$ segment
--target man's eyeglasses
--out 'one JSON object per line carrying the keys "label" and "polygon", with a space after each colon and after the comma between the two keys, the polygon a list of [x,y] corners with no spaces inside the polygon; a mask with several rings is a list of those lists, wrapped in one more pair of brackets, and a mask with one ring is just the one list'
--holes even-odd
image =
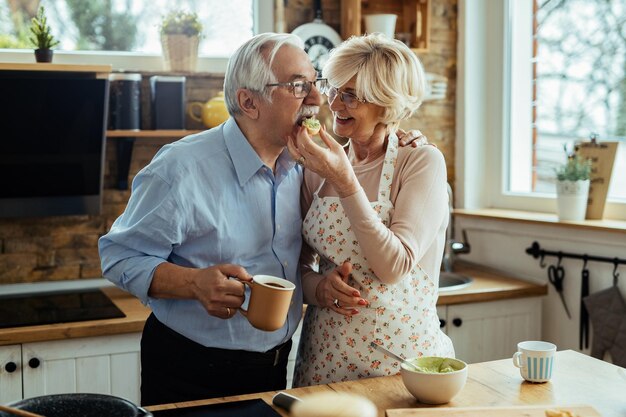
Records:
{"label": "man's eyeglasses", "polygon": [[335,99],[338,94],[340,99],[345,106],[349,108],[354,109],[358,107],[360,103],[367,103],[367,101],[358,97],[354,94],[349,92],[341,91],[335,87],[330,87],[322,92],[327,95],[329,104],[331,104]]}
{"label": "man's eyeglasses", "polygon": [[289,89],[293,94],[297,98],[303,98],[307,97],[310,93],[314,83],[318,90],[322,92],[326,90],[328,84],[327,79],[323,78],[319,78],[314,81],[298,81],[279,83],[266,84],[266,87],[285,87]]}

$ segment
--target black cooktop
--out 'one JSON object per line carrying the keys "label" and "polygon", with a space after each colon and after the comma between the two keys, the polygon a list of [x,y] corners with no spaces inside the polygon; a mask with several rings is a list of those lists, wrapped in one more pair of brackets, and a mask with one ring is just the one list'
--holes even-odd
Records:
{"label": "black cooktop", "polygon": [[0,328],[14,327],[72,322],[125,317],[124,313],[116,307],[108,297],[99,289],[65,292],[58,292],[32,295],[28,294],[0,296]]}

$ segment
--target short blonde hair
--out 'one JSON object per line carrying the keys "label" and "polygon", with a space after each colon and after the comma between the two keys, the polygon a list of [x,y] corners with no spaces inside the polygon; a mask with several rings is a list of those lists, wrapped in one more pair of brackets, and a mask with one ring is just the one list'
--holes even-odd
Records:
{"label": "short blonde hair", "polygon": [[375,104],[384,108],[381,122],[387,125],[388,132],[395,130],[401,121],[410,117],[420,106],[424,97],[426,89],[425,73],[422,64],[410,48],[400,41],[388,38],[381,34],[371,34],[360,36],[353,36],[332,51],[323,69],[323,77],[328,79],[329,83],[336,88],[344,85],[356,76],[356,95],[368,102]]}

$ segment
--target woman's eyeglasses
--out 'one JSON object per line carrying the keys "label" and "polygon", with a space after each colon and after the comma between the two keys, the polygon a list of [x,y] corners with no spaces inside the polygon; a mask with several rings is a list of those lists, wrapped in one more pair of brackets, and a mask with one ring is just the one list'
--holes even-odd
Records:
{"label": "woman's eyeglasses", "polygon": [[367,101],[358,97],[354,94],[349,92],[341,91],[335,87],[330,87],[323,91],[322,92],[328,96],[328,100],[329,104],[333,104],[332,103],[338,95],[341,101],[345,106],[349,108],[354,109],[358,107],[360,103],[367,103]]}
{"label": "woman's eyeglasses", "polygon": [[314,81],[298,81],[279,83],[266,84],[266,87],[285,87],[289,89],[293,94],[297,98],[306,98],[310,93],[314,83],[316,87],[320,92],[326,91],[328,83],[326,78],[319,78]]}
{"label": "woman's eyeglasses", "polygon": [[296,98],[305,98],[310,94],[313,84],[323,94],[327,95],[329,103],[332,103],[338,94],[342,103],[347,107],[353,109],[357,108],[360,103],[367,103],[367,101],[358,97],[353,93],[342,91],[335,87],[331,87],[326,78],[319,78],[314,81],[305,81],[307,80],[279,83],[266,84],[266,87],[285,87],[289,89]]}

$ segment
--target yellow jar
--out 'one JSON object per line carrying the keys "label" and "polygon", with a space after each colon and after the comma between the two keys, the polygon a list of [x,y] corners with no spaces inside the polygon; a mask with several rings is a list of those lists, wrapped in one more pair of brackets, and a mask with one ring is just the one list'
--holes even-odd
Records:
{"label": "yellow jar", "polygon": [[229,118],[229,114],[225,104],[223,91],[220,91],[217,95],[205,103],[199,102],[190,102],[187,110],[190,117],[195,120],[203,123],[207,128],[211,128],[217,126],[225,121]]}

